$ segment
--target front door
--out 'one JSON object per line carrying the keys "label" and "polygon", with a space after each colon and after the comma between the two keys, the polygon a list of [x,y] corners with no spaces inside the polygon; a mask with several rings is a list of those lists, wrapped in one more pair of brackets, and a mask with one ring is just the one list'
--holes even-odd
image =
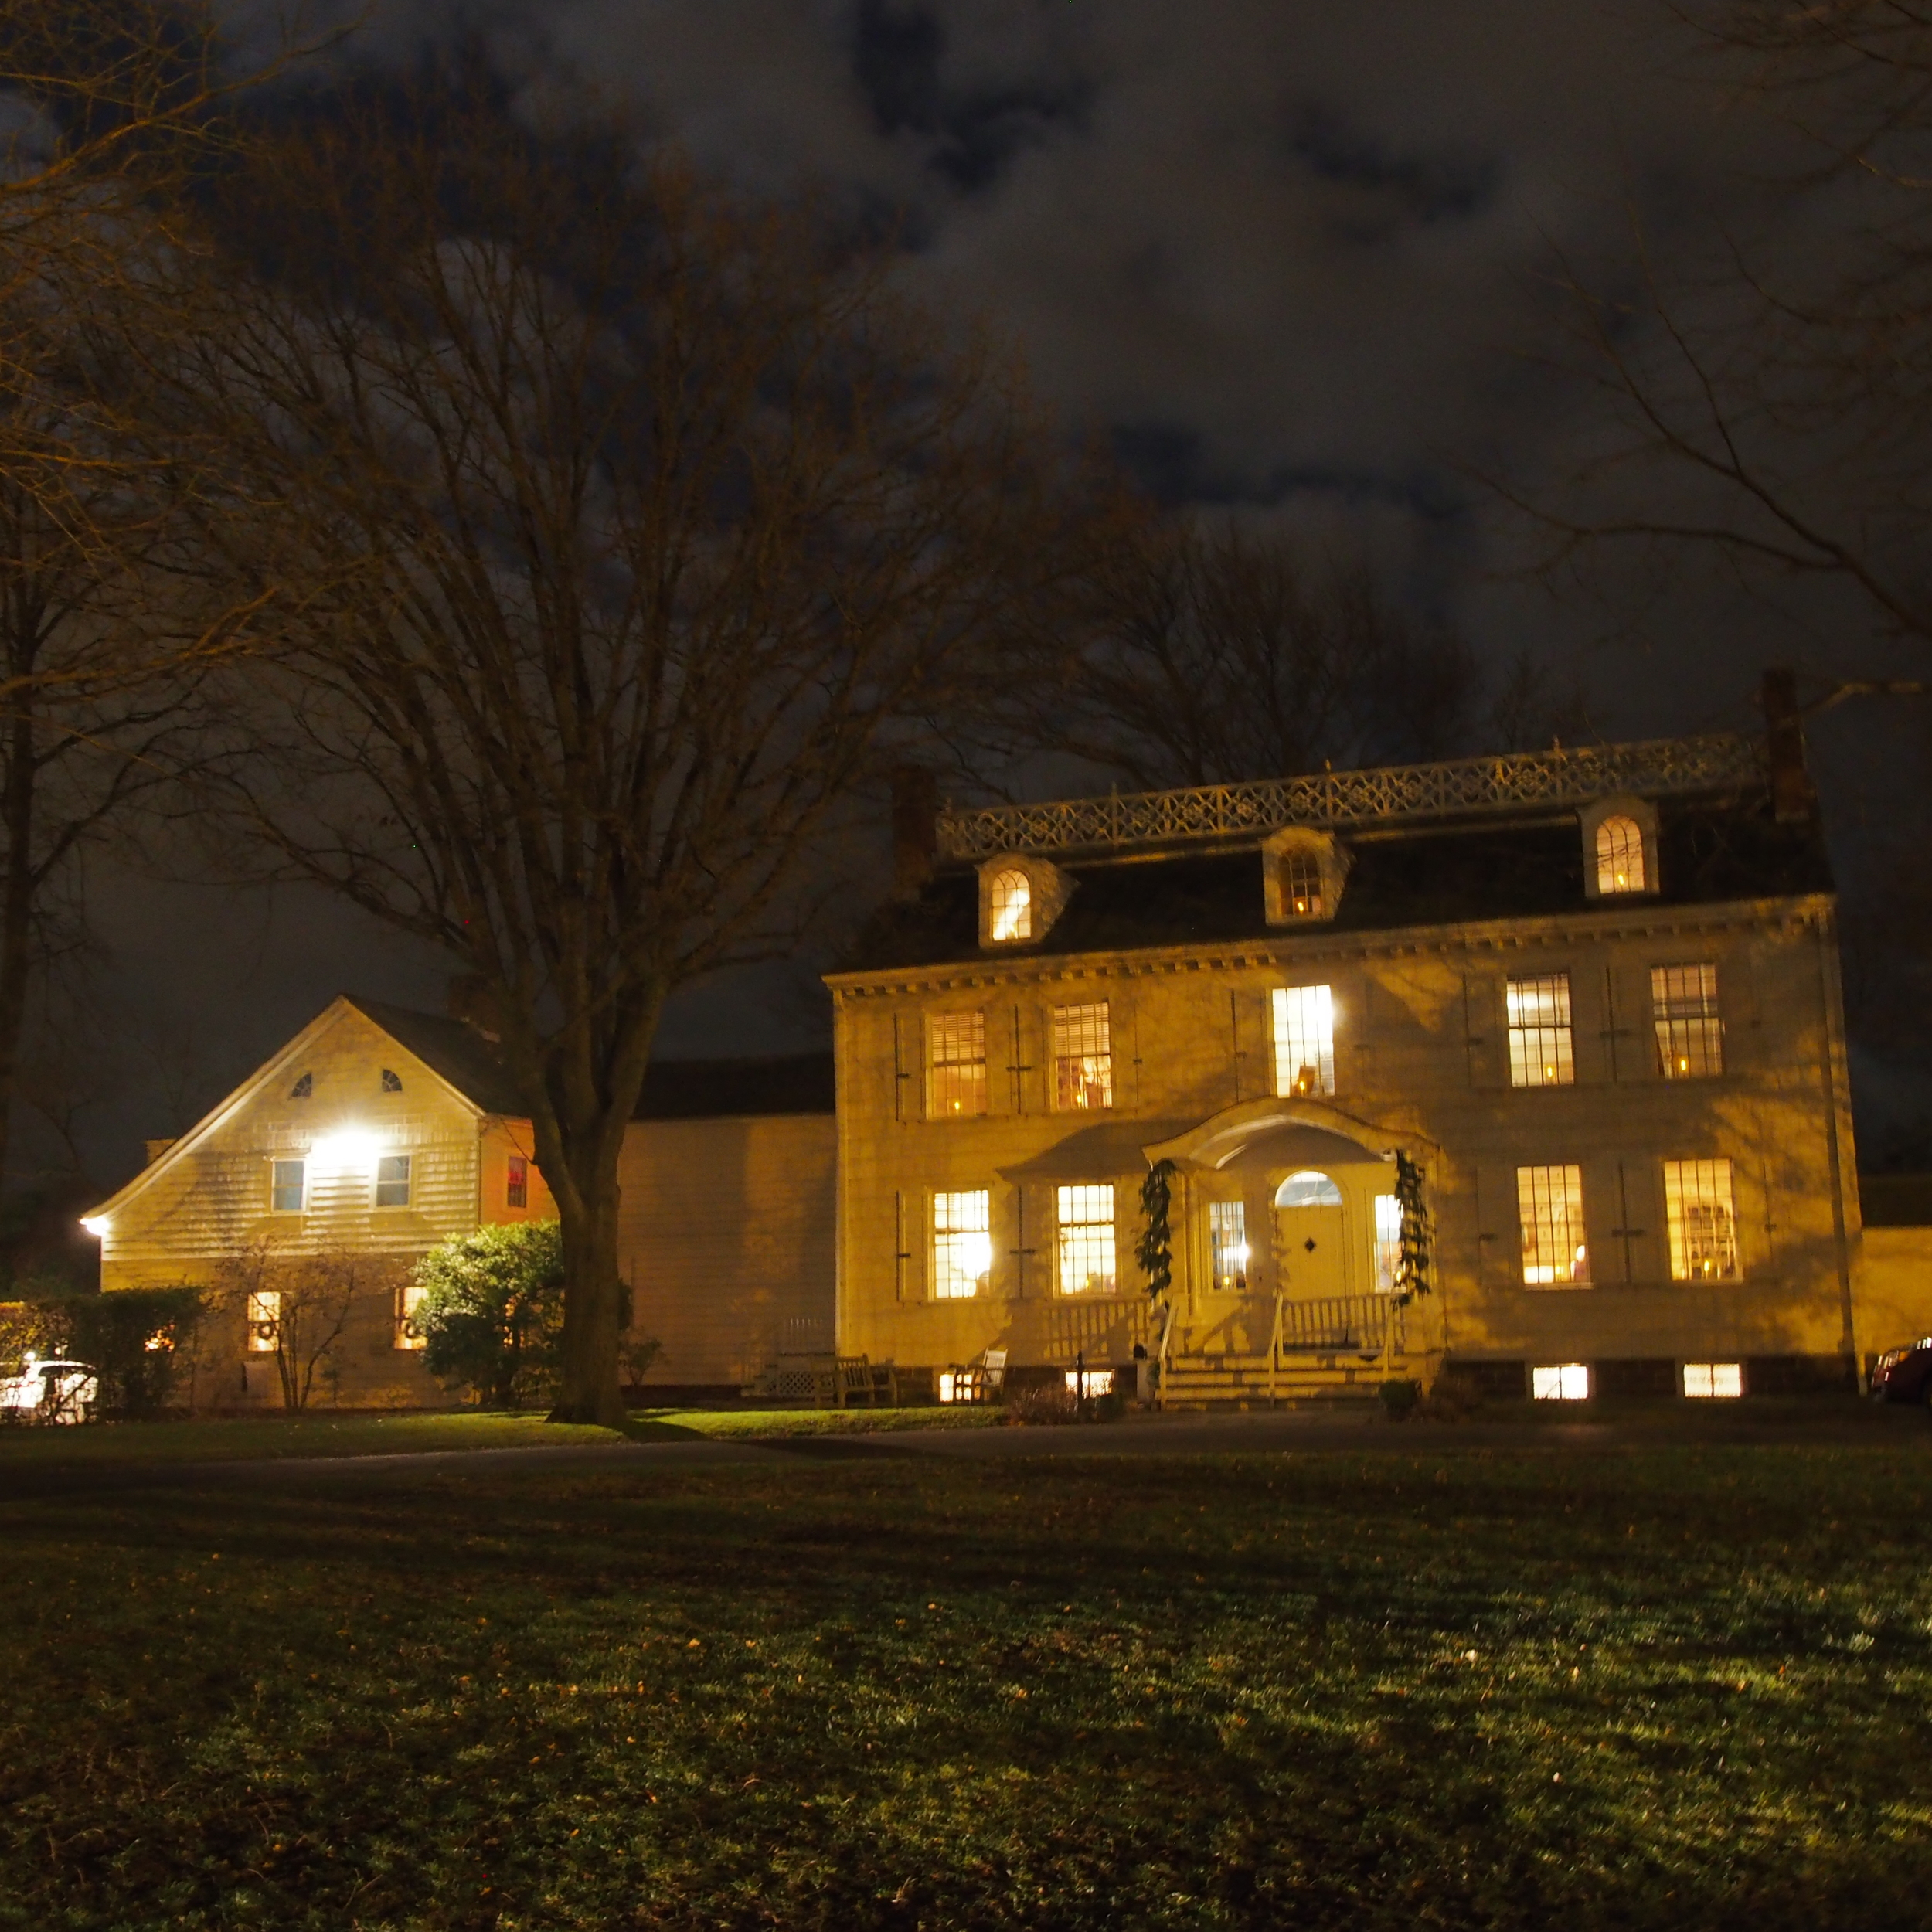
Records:
{"label": "front door", "polygon": [[1339,1190],[1328,1175],[1310,1170],[1290,1175],[1281,1184],[1275,1196],[1275,1263],[1281,1294],[1289,1301],[1298,1302],[1342,1296],[1348,1291],[1345,1261],[1345,1212]]}

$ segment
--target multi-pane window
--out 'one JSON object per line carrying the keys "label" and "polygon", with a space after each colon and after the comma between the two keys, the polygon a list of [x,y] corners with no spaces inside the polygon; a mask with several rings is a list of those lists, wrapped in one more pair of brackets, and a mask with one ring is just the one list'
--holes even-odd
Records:
{"label": "multi-pane window", "polygon": [[1106,1002],[1052,1009],[1053,1049],[1055,1073],[1055,1106],[1061,1109],[1097,1109],[1112,1107],[1110,1009]]}
{"label": "multi-pane window", "polygon": [[1400,1258],[1402,1222],[1402,1206],[1397,1196],[1390,1193],[1376,1196],[1374,1201],[1376,1286],[1378,1292],[1393,1293],[1396,1288]]}
{"label": "multi-pane window", "polygon": [[1575,1165],[1523,1166],[1516,1169],[1522,1260],[1522,1278],[1526,1285],[1541,1287],[1587,1284],[1590,1279],[1583,1214],[1580,1167]]}
{"label": "multi-pane window", "polygon": [[1663,1165],[1672,1277],[1676,1280],[1730,1280],[1739,1277],[1731,1162],[1725,1158],[1666,1161]]}
{"label": "multi-pane window", "polygon": [[1597,889],[1599,894],[1639,893],[1645,889],[1645,854],[1641,828],[1628,816],[1614,815],[1605,818],[1598,825],[1595,838]]}
{"label": "multi-pane window", "polygon": [[526,1209],[528,1206],[529,1165],[527,1157],[512,1154],[508,1158],[505,1197],[506,1207],[512,1209]]}
{"label": "multi-pane window", "polygon": [[281,1295],[279,1291],[254,1291],[247,1294],[246,1314],[247,1334],[247,1345],[250,1352],[273,1352],[277,1345],[281,1308]]}
{"label": "multi-pane window", "polygon": [[990,1190],[981,1189],[935,1193],[933,1198],[933,1294],[940,1299],[971,1298],[987,1291],[993,1259],[990,1226]]}
{"label": "multi-pane window", "polygon": [[1571,1084],[1574,1079],[1570,977],[1567,972],[1509,978],[1505,992],[1512,1086],[1527,1087]]}
{"label": "multi-pane window", "polygon": [[1654,967],[1651,971],[1651,996],[1655,1035],[1662,1073],[1665,1079],[1688,1079],[1719,1074],[1723,1071],[1722,1030],[1718,1005],[1717,968],[1713,961]]}
{"label": "multi-pane window", "polygon": [[1249,1251],[1245,1231],[1245,1206],[1240,1201],[1209,1202],[1209,1220],[1213,1286],[1219,1291],[1245,1292],[1247,1287]]}
{"label": "multi-pane window", "polygon": [[374,1204],[379,1207],[402,1207],[409,1205],[410,1197],[411,1157],[405,1154],[379,1156],[377,1165]]}
{"label": "multi-pane window", "polygon": [[277,1159],[271,1163],[271,1207],[274,1212],[298,1213],[303,1209],[304,1201],[305,1162],[299,1159]]}
{"label": "multi-pane window", "polygon": [[397,1295],[395,1346],[400,1350],[419,1350],[426,1347],[426,1338],[417,1328],[416,1318],[419,1308],[428,1291],[426,1287],[406,1283],[399,1289]]}
{"label": "multi-pane window", "polygon": [[1063,1185],[1057,1189],[1057,1219],[1060,1289],[1064,1294],[1112,1294],[1116,1287],[1114,1190],[1111,1184]]}
{"label": "multi-pane window", "polygon": [[1532,1370],[1532,1395],[1536,1400],[1587,1400],[1590,1394],[1590,1372],[1587,1364],[1577,1363],[1533,1366]]}
{"label": "multi-pane window", "polygon": [[1682,1391],[1685,1397],[1699,1399],[1741,1399],[1743,1391],[1741,1362],[1686,1362],[1682,1365]]}
{"label": "multi-pane window", "polygon": [[934,1014],[928,1020],[928,1114],[933,1118],[984,1114],[987,1111],[988,1097],[985,1019],[983,1012]]}
{"label": "multi-pane window", "polygon": [[995,875],[989,890],[990,910],[989,937],[995,944],[1029,939],[1032,935],[1031,882],[1025,872],[1011,869]]}
{"label": "multi-pane window", "polygon": [[1274,1041],[1277,1091],[1282,1096],[1329,1095],[1335,1092],[1333,1009],[1331,988],[1326,985],[1273,989]]}
{"label": "multi-pane window", "polygon": [[1324,913],[1323,882],[1320,860],[1315,853],[1302,851],[1287,852],[1280,859],[1281,903],[1291,917],[1320,919]]}

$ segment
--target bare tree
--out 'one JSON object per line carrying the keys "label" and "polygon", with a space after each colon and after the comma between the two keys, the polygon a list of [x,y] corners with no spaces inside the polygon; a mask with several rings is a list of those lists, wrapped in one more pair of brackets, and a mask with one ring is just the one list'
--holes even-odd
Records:
{"label": "bare tree", "polygon": [[1236,527],[1147,520],[1133,540],[1108,547],[1093,583],[1094,607],[1084,631],[1055,639],[1032,676],[992,692],[995,734],[1008,749],[1053,749],[1074,754],[1148,788],[1203,784],[1438,755],[1454,748],[1471,722],[1481,685],[1468,646],[1445,628],[1417,622],[1391,605],[1365,567],[1311,559],[1291,542],[1246,536]]}
{"label": "bare tree", "polygon": [[810,222],[735,205],[668,161],[643,166],[625,131],[597,125],[540,136],[516,126],[479,87],[417,100],[403,121],[369,107],[301,128],[264,153],[230,199],[222,319],[183,393],[185,413],[250,434],[253,514],[210,529],[258,580],[302,558],[321,593],[282,614],[273,698],[245,696],[250,739],[273,750],[227,798],[292,876],[317,882],[452,956],[467,975],[471,1012],[526,1104],[562,1223],[566,1281],[560,1420],[619,1422],[618,1158],[666,996],[693,976],[786,947],[808,859],[906,716],[982,675],[994,641],[1038,621],[1058,582],[1084,567],[1051,456],[998,368],[981,353],[955,354],[893,295],[882,264],[838,255]]}
{"label": "bare tree", "polygon": [[318,1382],[332,1389],[340,1379],[339,1349],[352,1327],[373,1305],[393,1299],[401,1275],[396,1264],[387,1258],[342,1247],[309,1254],[291,1254],[257,1242],[225,1256],[216,1270],[213,1306],[226,1319],[213,1325],[210,1340],[218,1347],[241,1325],[250,1352],[273,1355],[285,1408],[297,1412],[309,1406]]}

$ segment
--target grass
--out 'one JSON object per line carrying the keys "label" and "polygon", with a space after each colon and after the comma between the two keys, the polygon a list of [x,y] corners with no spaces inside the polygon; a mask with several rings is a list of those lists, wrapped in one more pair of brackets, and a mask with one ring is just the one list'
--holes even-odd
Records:
{"label": "grass", "polygon": [[1917,1926],[1932,1891],[1932,1466],[1917,1435],[1845,1445],[1649,1447],[1588,1455],[1539,1447],[1109,1459],[762,1458],[741,1464],[451,1465],[410,1485],[200,1481],[0,1503],[0,1926],[43,1927],[1535,1927]]}
{"label": "grass", "polygon": [[685,1437],[765,1438],[934,1427],[982,1426],[996,1419],[993,1411],[921,1410],[637,1411],[624,1433],[595,1427],[547,1424],[539,1413],[478,1412],[366,1413],[318,1411],[287,1416],[106,1424],[74,1428],[0,1428],[0,1474],[10,1468],[350,1457],[528,1447],[558,1447]]}

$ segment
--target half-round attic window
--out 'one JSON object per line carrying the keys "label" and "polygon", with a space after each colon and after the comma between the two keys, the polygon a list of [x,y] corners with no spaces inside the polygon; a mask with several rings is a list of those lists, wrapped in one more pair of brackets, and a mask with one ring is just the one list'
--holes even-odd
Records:
{"label": "half-round attic window", "polygon": [[1030,881],[1025,872],[1015,869],[998,873],[991,883],[989,936],[994,944],[1030,939],[1032,934],[1032,890]]}
{"label": "half-round attic window", "polygon": [[399,1076],[391,1070],[385,1068],[381,1070],[380,1090],[385,1093],[400,1093],[403,1090],[403,1084]]}
{"label": "half-round attic window", "polygon": [[1614,815],[1603,819],[1596,830],[1595,845],[1598,894],[1602,895],[1644,892],[1646,889],[1644,845],[1641,828],[1628,816]]}
{"label": "half-round attic window", "polygon": [[1290,1174],[1281,1183],[1274,1197],[1277,1207],[1342,1206],[1343,1196],[1331,1177],[1318,1170],[1303,1170]]}
{"label": "half-round attic window", "polygon": [[311,1097],[313,1090],[313,1073],[304,1072],[295,1083],[291,1090],[290,1096],[291,1099],[306,1099]]}

